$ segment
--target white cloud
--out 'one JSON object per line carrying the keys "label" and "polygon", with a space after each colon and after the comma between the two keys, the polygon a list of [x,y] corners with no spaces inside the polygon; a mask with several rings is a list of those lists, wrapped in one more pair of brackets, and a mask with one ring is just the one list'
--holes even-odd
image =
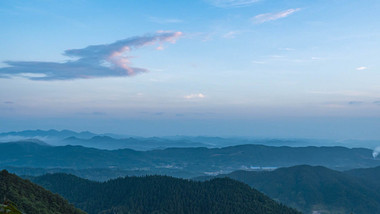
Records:
{"label": "white cloud", "polygon": [[380,153],[380,147],[376,147],[373,151],[373,153],[372,154],[374,159],[376,159]]}
{"label": "white cloud", "polygon": [[275,13],[268,13],[256,15],[256,16],[252,18],[252,21],[257,24],[275,20],[287,17],[292,14],[301,10],[300,8],[295,8],[297,9],[290,9],[283,11]]}
{"label": "white cloud", "polygon": [[231,31],[223,35],[223,38],[230,39],[232,39],[236,37],[237,34],[238,36],[239,32],[237,31]]}
{"label": "white cloud", "polygon": [[199,94],[190,94],[183,97],[186,99],[190,99],[201,98],[205,98],[205,95],[201,93],[197,93]]}
{"label": "white cloud", "polygon": [[318,57],[311,57],[312,60],[322,60],[322,58]]}
{"label": "white cloud", "polygon": [[279,48],[279,50],[286,51],[294,51],[297,49],[291,48]]}
{"label": "white cloud", "polygon": [[272,58],[278,59],[281,58],[285,58],[285,56],[281,55],[271,55],[267,57]]}
{"label": "white cloud", "polygon": [[364,66],[362,66],[355,69],[359,71],[365,70],[369,69],[368,68]]}
{"label": "white cloud", "polygon": [[251,62],[254,64],[265,64],[268,62],[262,61],[257,61],[255,60]]}

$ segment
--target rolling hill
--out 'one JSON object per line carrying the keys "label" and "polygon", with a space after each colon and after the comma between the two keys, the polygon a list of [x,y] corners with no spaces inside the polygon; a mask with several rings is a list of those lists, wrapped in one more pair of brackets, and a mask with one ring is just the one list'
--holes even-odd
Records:
{"label": "rolling hill", "polygon": [[[318,166],[310,166],[302,165],[286,168],[282,168],[272,171],[263,172],[245,171],[236,171],[232,173],[224,175],[220,175],[217,177],[227,177],[241,181],[262,192],[274,199],[287,205],[298,209],[308,214],[313,212],[327,214],[344,214],[348,213],[363,214],[380,213],[380,189],[374,188],[373,184],[352,175],[363,171],[362,169],[345,172],[340,172]],[[362,174],[366,179],[378,184],[380,183],[375,177],[366,175],[378,173],[380,168],[374,168],[372,169],[364,169],[368,174]],[[199,180],[208,179],[204,177]]]}
{"label": "rolling hill", "polygon": [[116,179],[101,183],[79,178],[75,176],[66,174],[49,174],[42,176],[33,178],[32,181],[50,190],[63,196],[78,207],[86,211],[91,214],[100,213],[104,214],[119,213],[195,213],[199,214],[206,213],[227,213],[244,214],[248,213],[257,214],[299,214],[296,210],[287,207],[278,203],[259,192],[251,188],[247,185],[231,179],[225,178],[202,182],[198,182],[170,177],[164,176],[128,177]]}

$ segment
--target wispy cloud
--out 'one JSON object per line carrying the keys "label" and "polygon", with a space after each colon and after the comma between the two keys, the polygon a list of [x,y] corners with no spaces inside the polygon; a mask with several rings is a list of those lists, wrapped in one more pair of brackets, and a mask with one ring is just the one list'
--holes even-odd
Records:
{"label": "wispy cloud", "polygon": [[267,64],[267,62],[265,61],[257,61],[255,60],[251,62],[254,64]]}
{"label": "wispy cloud", "polygon": [[355,69],[359,71],[366,70],[368,69],[368,67],[362,66],[360,67],[358,67]]}
{"label": "wispy cloud", "polygon": [[230,39],[232,39],[236,37],[236,35],[240,34],[240,32],[238,31],[230,31],[228,32],[223,35],[223,38]]}
{"label": "wispy cloud", "polygon": [[80,49],[70,49],[65,51],[64,54],[69,57],[75,57],[77,60],[70,60],[64,63],[37,61],[4,61],[9,66],[7,67],[0,68],[0,78],[8,78],[16,76],[20,76],[32,80],[59,80],[80,79],[106,77],[114,77],[129,76],[147,71],[147,69],[134,67],[131,66],[130,57],[125,55],[134,49],[149,45],[153,45],[158,43],[161,48],[163,43],[167,42],[174,43],[183,34],[180,32],[168,32],[162,31],[154,34],[123,39],[110,44],[97,45],[93,45]]}
{"label": "wispy cloud", "polygon": [[279,48],[279,50],[286,51],[294,51],[297,49],[291,48]]}
{"label": "wispy cloud", "polygon": [[160,24],[169,24],[182,23],[183,21],[184,20],[173,18],[162,18],[151,16],[149,16],[148,19],[151,23],[152,22]]}
{"label": "wispy cloud", "polygon": [[296,9],[290,9],[283,11],[275,13],[268,13],[256,15],[256,16],[252,18],[252,20],[253,22],[258,24],[270,21],[272,21],[287,17],[296,12],[300,11],[302,9],[298,8],[294,8]]}
{"label": "wispy cloud", "polygon": [[197,93],[199,94],[190,94],[183,97],[186,99],[190,99],[201,98],[205,98],[205,95],[201,93]]}
{"label": "wispy cloud", "polygon": [[205,0],[208,2],[213,5],[217,7],[225,8],[236,7],[244,7],[249,6],[255,3],[261,1],[259,0]]}
{"label": "wispy cloud", "polygon": [[319,57],[311,57],[311,60],[323,60],[323,58]]}

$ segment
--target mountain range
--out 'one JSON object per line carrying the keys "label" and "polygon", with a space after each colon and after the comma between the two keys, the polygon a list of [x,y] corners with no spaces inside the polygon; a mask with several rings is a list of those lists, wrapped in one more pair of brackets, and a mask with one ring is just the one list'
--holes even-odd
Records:
{"label": "mountain range", "polygon": [[193,177],[207,174],[212,175],[231,172],[241,169],[252,170],[262,167],[268,167],[272,169],[304,164],[311,165],[321,165],[332,169],[345,170],[357,168],[373,167],[380,166],[380,158],[372,158],[372,150],[360,148],[351,149],[342,147],[276,147],[260,145],[243,145],[220,148],[206,148],[202,147],[194,148],[171,148],[146,151],[137,151],[129,149],[109,150],[103,150],[78,146],[52,146],[46,145],[41,142],[20,141],[0,144],[0,150],[5,152],[0,157],[0,167],[46,168],[60,168],[80,170],[87,169],[113,169],[133,171],[145,171],[149,174],[167,174],[184,177]]}
{"label": "mountain range", "polygon": [[27,130],[15,132],[10,132],[0,133],[0,142],[6,142],[32,139],[44,141],[46,143],[53,146],[76,145],[100,149],[108,149],[110,150],[127,148],[142,151],[175,147],[198,147],[217,148],[247,144],[257,144],[271,146],[289,146],[293,147],[312,146],[341,146],[351,148],[360,147],[373,149],[380,145],[378,141],[374,140],[353,140],[349,139],[341,140],[313,139],[284,139],[266,138],[244,137],[222,137],[200,136],[174,136],[152,137],[142,137],[129,135],[111,134],[113,133],[96,134],[88,131],[78,132],[67,130],[52,130]]}

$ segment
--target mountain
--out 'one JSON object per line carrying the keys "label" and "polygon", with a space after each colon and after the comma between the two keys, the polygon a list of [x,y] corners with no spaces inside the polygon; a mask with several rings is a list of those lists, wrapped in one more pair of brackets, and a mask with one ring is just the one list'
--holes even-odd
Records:
{"label": "mountain", "polygon": [[172,147],[179,147],[183,148],[190,147],[209,147],[209,145],[202,143],[195,142],[184,140],[170,140],[159,138],[131,138],[133,137],[127,138],[117,139],[107,136],[95,136],[89,139],[84,139],[75,137],[71,137],[63,139],[60,143],[62,145],[77,145],[94,148],[101,149],[115,150],[116,149],[123,149],[127,148],[141,151],[145,151],[155,149],[165,148]]}
{"label": "mountain", "polygon": [[84,212],[76,208],[60,196],[52,193],[37,185],[27,180],[22,179],[15,175],[9,173],[5,170],[0,172],[0,197],[2,201],[5,198],[10,201],[14,203],[20,211],[30,214],[60,214],[64,213],[79,214],[84,214]]}
{"label": "mountain", "polygon": [[191,178],[200,174],[194,173],[178,169],[176,170],[161,168],[156,169],[152,170],[148,169],[133,170],[127,170],[115,168],[89,168],[83,169],[61,168],[42,168],[20,167],[12,167],[8,166],[3,168],[10,172],[21,176],[25,178],[32,176],[40,176],[45,174],[62,173],[71,174],[83,178],[100,182],[127,176],[134,176],[157,175],[165,175],[183,178]]}
{"label": "mountain", "polygon": [[[351,175],[359,170],[353,170],[348,173],[335,171],[324,167],[316,166],[310,166],[303,165],[286,168],[282,168],[272,171],[263,172],[245,171],[238,171],[225,175],[220,175],[217,177],[227,177],[241,181],[277,200],[287,205],[298,209],[307,214],[317,213],[330,214],[344,214],[348,213],[361,214],[365,214],[380,213],[380,192],[367,183]],[[380,183],[378,179],[376,183]]]}
{"label": "mountain", "polygon": [[179,139],[173,140],[165,138],[152,137],[148,138],[138,137],[129,137],[112,134],[106,134],[98,135],[87,131],[83,132],[76,132],[68,130],[57,131],[57,130],[52,129],[50,130],[28,130],[17,132],[12,132],[0,133],[0,142],[23,141],[30,140],[43,141],[50,145],[59,146],[72,145],[76,145],[93,148],[113,150],[118,149],[123,149],[127,148],[131,149],[144,151],[148,150],[172,147],[214,147],[206,143],[201,143],[196,141],[184,139]]}
{"label": "mountain", "polygon": [[277,213],[288,214],[297,214],[300,213],[276,202],[259,192],[240,182],[225,178],[202,182],[198,182],[170,177],[164,176],[128,177],[116,179],[101,183],[91,181],[66,174],[49,174],[34,178],[33,177],[32,181],[43,186],[48,189],[63,196],[76,205],[91,214],[96,213],[108,214],[115,213],[174,213],[178,214],[185,213],[233,213],[237,214],[242,213],[263,214]]}
{"label": "mountain", "polygon": [[76,132],[69,130],[63,130],[59,131],[52,129],[50,130],[28,130],[17,132],[12,132],[0,133],[0,137],[15,137],[34,138],[38,137],[43,138],[56,138],[61,139],[69,137],[88,138],[90,138],[96,136],[96,134],[87,131],[81,132]]}
{"label": "mountain", "polygon": [[0,157],[0,167],[55,168],[85,169],[92,168],[99,168],[118,169],[132,171],[149,171],[145,174],[165,174],[176,175],[177,173],[181,176],[192,177],[208,174],[216,174],[227,173],[241,169],[248,169],[258,167],[285,167],[303,164],[314,165],[320,165],[339,170],[368,167],[373,167],[380,166],[380,159],[374,159],[372,156],[372,151],[368,149],[350,149],[342,147],[274,147],[259,145],[247,145],[219,148],[176,148],[160,149],[148,151],[137,151],[129,149],[111,150],[102,150],[77,146],[50,146],[38,144],[31,142],[5,143],[0,144],[0,150],[5,152]]}
{"label": "mountain", "polygon": [[40,140],[50,145],[58,146],[73,145],[78,145],[92,148],[113,150],[118,149],[123,149],[127,148],[142,151],[175,147],[179,148],[198,147],[217,148],[249,144],[272,146],[280,147],[281,146],[301,147],[310,146],[343,146],[351,148],[356,147],[362,147],[372,149],[378,147],[378,141],[374,140],[339,140],[313,139],[280,139],[264,138],[242,137],[231,137],[227,138],[202,136],[177,136],[155,137],[142,137],[127,135],[119,135],[110,133],[96,134],[87,131],[81,132],[77,132],[69,130],[52,130],[28,130],[16,132],[12,132],[0,133],[0,142],[7,142],[34,139]]}
{"label": "mountain", "polygon": [[355,169],[347,171],[345,171],[345,173],[357,178],[358,180],[359,178],[362,182],[367,184],[370,188],[375,189],[379,192],[380,192],[380,167],[376,167],[372,168],[367,168]]}

